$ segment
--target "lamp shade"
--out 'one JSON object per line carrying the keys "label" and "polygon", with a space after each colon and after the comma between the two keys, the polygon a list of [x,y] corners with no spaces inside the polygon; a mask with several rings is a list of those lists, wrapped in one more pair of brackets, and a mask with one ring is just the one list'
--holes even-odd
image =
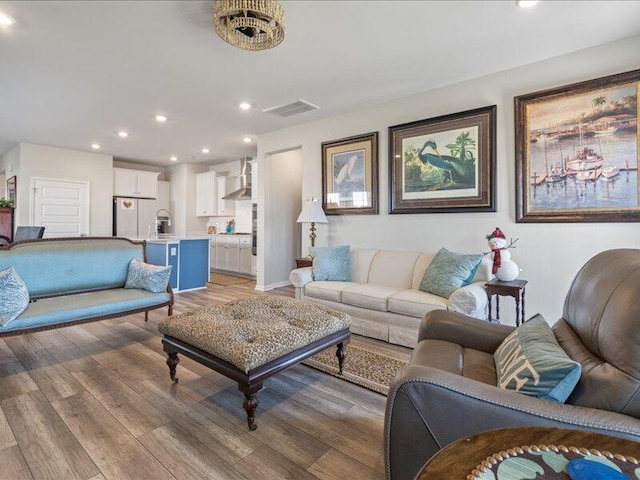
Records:
{"label": "lamp shade", "polygon": [[297,219],[297,223],[329,223],[322,208],[321,203],[317,200],[312,200],[306,201],[302,211]]}

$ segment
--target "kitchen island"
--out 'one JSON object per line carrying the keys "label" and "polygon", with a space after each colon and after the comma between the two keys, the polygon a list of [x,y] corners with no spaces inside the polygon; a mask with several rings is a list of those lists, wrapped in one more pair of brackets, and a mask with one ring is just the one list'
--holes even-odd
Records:
{"label": "kitchen island", "polygon": [[209,279],[209,236],[168,237],[155,239],[146,239],[147,245],[147,263],[164,266],[173,265],[170,280],[170,285],[175,292],[200,289],[205,288]]}

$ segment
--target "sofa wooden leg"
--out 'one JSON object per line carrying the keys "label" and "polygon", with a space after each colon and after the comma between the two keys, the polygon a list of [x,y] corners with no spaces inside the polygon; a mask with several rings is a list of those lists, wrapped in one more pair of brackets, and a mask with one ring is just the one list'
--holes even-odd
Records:
{"label": "sofa wooden leg", "polygon": [[168,308],[168,316],[172,316],[173,314],[173,305],[169,305]]}
{"label": "sofa wooden leg", "polygon": [[149,318],[149,312],[147,311],[145,311],[145,323],[147,323]]}

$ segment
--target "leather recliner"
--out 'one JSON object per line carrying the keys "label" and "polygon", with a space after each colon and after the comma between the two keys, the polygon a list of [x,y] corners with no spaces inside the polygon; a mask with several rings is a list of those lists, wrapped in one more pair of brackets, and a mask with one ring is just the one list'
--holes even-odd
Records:
{"label": "leather recliner", "polygon": [[531,425],[583,429],[640,441],[640,250],[620,249],[603,252],[592,258],[577,274],[565,299],[563,315],[553,327],[555,338],[568,355],[583,365],[580,381],[565,404],[535,398],[498,387],[493,353],[514,327],[488,323],[450,311],[438,310],[428,313],[421,323],[418,342],[409,364],[399,371],[389,391],[386,410],[384,443],[387,478],[394,480],[412,480],[427,460],[445,446],[461,438],[492,429]]}

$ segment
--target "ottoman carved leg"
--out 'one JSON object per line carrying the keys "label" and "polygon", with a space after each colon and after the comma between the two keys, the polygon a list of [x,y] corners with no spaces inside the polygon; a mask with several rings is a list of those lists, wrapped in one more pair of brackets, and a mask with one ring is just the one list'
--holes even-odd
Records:
{"label": "ottoman carved leg", "polygon": [[175,383],[179,382],[176,376],[176,368],[179,362],[179,360],[178,356],[176,352],[168,352],[168,357],[166,361],[166,362],[169,367],[171,380]]}
{"label": "ottoman carved leg", "polygon": [[338,359],[339,365],[339,373],[342,374],[343,372],[343,366],[344,360],[347,356],[347,352],[346,347],[343,342],[341,342],[337,344],[337,348],[336,355]]}
{"label": "ottoman carved leg", "polygon": [[248,428],[252,431],[257,429],[257,425],[255,425],[255,412],[258,406],[259,402],[257,394],[262,388],[262,383],[254,385],[249,386],[245,385],[239,385],[239,390],[245,395],[245,399],[243,403],[243,407],[247,413]]}

